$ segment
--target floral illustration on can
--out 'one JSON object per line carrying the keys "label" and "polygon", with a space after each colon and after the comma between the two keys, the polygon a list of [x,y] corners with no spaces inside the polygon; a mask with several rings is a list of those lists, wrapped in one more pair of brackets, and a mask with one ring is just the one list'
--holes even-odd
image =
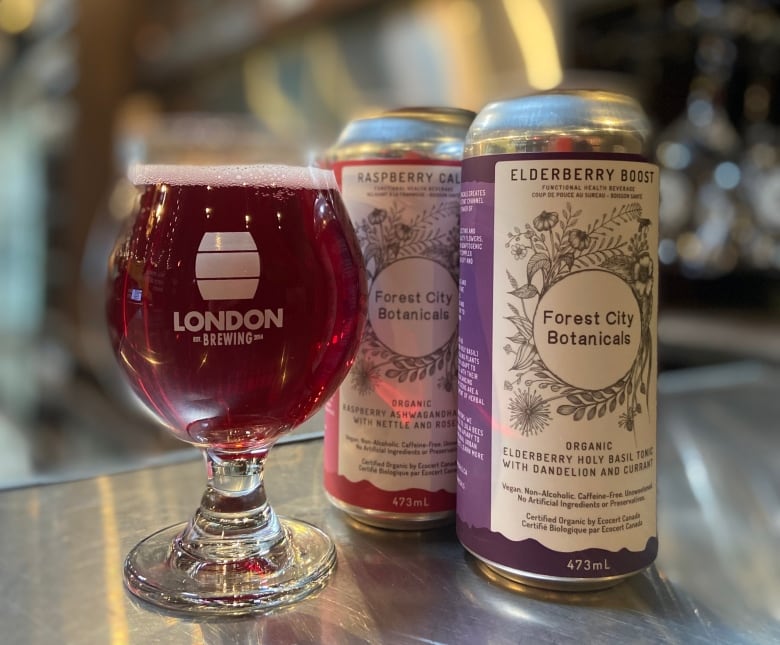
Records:
{"label": "floral illustration on can", "polygon": [[[648,245],[647,232],[650,220],[644,217],[641,203],[625,204],[595,218],[583,218],[582,208],[575,210],[568,201],[559,212],[543,210],[529,223],[508,233],[505,245],[514,260],[521,264],[519,273],[506,270],[506,277],[509,286],[506,319],[513,324],[515,332],[507,341],[503,351],[515,357],[503,388],[513,394],[509,403],[511,426],[523,435],[539,434],[549,425],[553,411],[577,421],[619,413],[618,426],[633,432],[635,416],[649,407],[648,382],[651,376],[653,349],[653,339],[650,327],[653,304],[653,264]],[[545,295],[567,276],[591,270],[607,270],[628,284],[638,304],[639,320],[639,347],[627,372],[616,381],[598,389],[577,387],[567,382],[544,361],[535,340],[535,321]],[[627,240],[619,228],[626,224],[634,226],[635,232]],[[614,345],[625,340],[623,335],[600,337]],[[581,336],[575,333],[573,343]],[[544,312],[539,316],[544,324]]]}
{"label": "floral illustration on can", "polygon": [[[368,395],[385,379],[402,383],[435,378],[437,387],[449,392],[453,390],[457,372],[457,335],[455,329],[455,318],[449,309],[454,301],[449,299],[455,292],[458,268],[458,246],[457,229],[452,226],[453,218],[457,216],[451,203],[434,204],[431,208],[408,214],[403,206],[394,203],[388,208],[374,208],[358,224],[356,231],[366,264],[371,303],[380,304],[372,308],[359,357],[351,373],[352,385],[357,392]],[[420,305],[440,304],[446,306],[425,311],[420,307],[399,311],[382,306],[381,287],[396,278],[397,262],[412,261],[402,274],[415,273],[414,269],[441,274],[437,282],[451,283],[442,294],[422,294]],[[436,346],[399,346],[398,341],[381,322],[394,320],[400,322],[420,317],[444,324],[451,319],[451,331],[443,344]]]}

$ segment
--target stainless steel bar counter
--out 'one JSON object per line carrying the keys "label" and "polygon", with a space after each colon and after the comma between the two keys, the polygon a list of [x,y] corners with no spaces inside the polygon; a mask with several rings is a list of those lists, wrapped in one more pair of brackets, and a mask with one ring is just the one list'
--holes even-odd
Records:
{"label": "stainless steel bar counter", "polygon": [[321,485],[321,439],[279,445],[270,456],[267,477],[269,496],[279,512],[310,520],[329,532],[338,544],[338,568],[324,591],[292,608],[270,614],[230,619],[199,619],[164,613],[135,600],[122,588],[121,569],[124,555],[144,535],[190,516],[205,485],[201,462],[194,460],[71,482],[25,487],[0,493],[0,643],[11,645],[39,644],[268,643],[508,644],[513,643],[780,643],[780,371],[753,363],[663,374],[659,410],[659,557],[654,568],[608,591],[568,594],[538,591],[504,582],[488,574],[458,544],[452,528],[406,533],[376,530],[353,522],[327,503]]}

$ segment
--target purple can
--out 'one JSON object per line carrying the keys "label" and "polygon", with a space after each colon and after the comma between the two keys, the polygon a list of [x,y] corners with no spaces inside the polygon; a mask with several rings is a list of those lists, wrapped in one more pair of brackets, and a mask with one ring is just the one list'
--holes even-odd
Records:
{"label": "purple can", "polygon": [[598,90],[540,94],[488,105],[476,118],[466,137],[461,186],[457,491],[457,533],[464,547],[497,573],[528,585],[564,590],[606,588],[652,564],[657,554],[656,507],[656,452],[658,169],[643,156],[649,130],[648,121],[634,99]]}

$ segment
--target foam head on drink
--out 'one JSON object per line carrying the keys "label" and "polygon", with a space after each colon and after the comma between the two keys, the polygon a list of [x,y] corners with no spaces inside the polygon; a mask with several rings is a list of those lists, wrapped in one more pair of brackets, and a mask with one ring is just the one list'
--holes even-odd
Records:
{"label": "foam head on drink", "polygon": [[351,363],[365,315],[365,283],[361,254],[330,170],[272,165],[228,166],[137,165],[130,168],[129,177],[142,190],[133,230],[119,240],[110,265],[108,313],[114,348],[121,360],[132,366],[131,385],[156,415],[184,441],[237,452],[251,448],[264,449],[281,433],[303,422],[327,399]]}
{"label": "foam head on drink", "polygon": [[608,586],[647,567],[656,557],[656,352],[658,205],[658,169],[642,156],[649,132],[647,121],[635,101],[614,93],[594,92],[555,92],[490,104],[477,117],[466,138],[461,195],[457,533],[464,546],[490,568],[519,582],[557,589],[590,589]]}
{"label": "foam head on drink", "polygon": [[132,164],[128,170],[128,178],[136,186],[170,185],[187,186],[201,185],[213,187],[255,187],[262,186],[295,189],[307,189],[334,190],[338,188],[332,171],[315,167],[293,166],[274,164],[208,166],[167,164]]}

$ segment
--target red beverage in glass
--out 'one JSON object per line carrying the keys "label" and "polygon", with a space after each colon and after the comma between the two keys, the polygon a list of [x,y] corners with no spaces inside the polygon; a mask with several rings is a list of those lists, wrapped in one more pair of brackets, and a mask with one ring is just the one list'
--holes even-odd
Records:
{"label": "red beverage in glass", "polygon": [[351,364],[364,315],[364,282],[359,279],[362,268],[350,224],[329,173],[305,168],[251,167],[266,174],[259,178],[223,171],[222,178],[192,169],[133,178],[142,186],[139,213],[129,234],[121,239],[113,255],[110,270],[108,314],[114,350],[128,369],[132,387],[181,440],[225,451],[243,451],[267,446],[277,435],[303,422],[332,394]]}
{"label": "red beverage in glass", "polygon": [[296,602],[324,585],[335,563],[336,549],[328,536],[307,522],[277,516],[267,500],[263,483],[264,462],[275,439],[309,417],[336,390],[354,359],[365,318],[366,280],[360,248],[330,170],[266,165],[232,167],[136,166],[129,175],[142,192],[134,220],[117,243],[110,261],[107,312],[113,347],[136,392],[178,438],[202,447],[209,481],[199,507],[188,523],[163,529],[143,540],[126,556],[124,582],[134,595],[166,608],[197,613],[238,614],[264,610]]}

